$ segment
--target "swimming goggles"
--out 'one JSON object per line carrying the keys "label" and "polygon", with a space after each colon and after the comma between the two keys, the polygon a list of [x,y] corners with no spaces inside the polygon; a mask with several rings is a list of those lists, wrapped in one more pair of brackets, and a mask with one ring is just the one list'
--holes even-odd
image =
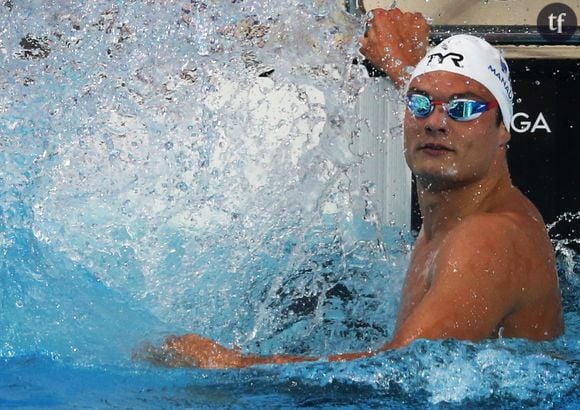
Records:
{"label": "swimming goggles", "polygon": [[483,113],[498,106],[498,102],[494,100],[490,102],[482,102],[469,99],[453,99],[448,102],[438,101],[432,101],[428,96],[421,94],[411,94],[407,96],[407,106],[413,115],[418,118],[426,118],[432,113],[436,105],[441,105],[452,119],[461,122],[474,120]]}

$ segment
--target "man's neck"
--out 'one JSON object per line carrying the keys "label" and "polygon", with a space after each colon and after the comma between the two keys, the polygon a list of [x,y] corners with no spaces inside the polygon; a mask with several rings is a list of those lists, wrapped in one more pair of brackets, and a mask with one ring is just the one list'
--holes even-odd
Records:
{"label": "man's neck", "polygon": [[499,195],[512,187],[510,178],[507,170],[494,177],[489,177],[483,180],[446,188],[436,188],[425,181],[417,180],[417,192],[423,220],[423,234],[427,240],[435,239],[439,234],[443,234],[452,229],[465,218],[471,215],[488,211]]}

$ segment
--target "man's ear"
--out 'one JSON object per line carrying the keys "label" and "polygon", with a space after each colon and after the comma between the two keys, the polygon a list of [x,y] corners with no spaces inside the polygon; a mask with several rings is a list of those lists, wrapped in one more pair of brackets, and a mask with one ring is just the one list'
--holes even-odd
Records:
{"label": "man's ear", "polygon": [[499,137],[499,146],[506,146],[510,140],[511,136],[510,132],[506,129],[505,125],[503,122],[500,124]]}

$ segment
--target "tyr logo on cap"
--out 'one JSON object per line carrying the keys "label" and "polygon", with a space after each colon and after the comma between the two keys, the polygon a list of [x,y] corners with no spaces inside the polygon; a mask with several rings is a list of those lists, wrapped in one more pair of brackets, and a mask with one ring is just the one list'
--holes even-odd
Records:
{"label": "tyr logo on cap", "polygon": [[463,55],[456,53],[451,52],[446,54],[445,55],[440,53],[434,53],[429,55],[427,65],[431,65],[435,57],[439,58],[438,59],[435,64],[443,64],[445,60],[445,59],[450,58],[450,59],[456,67],[463,67],[460,63],[464,59]]}

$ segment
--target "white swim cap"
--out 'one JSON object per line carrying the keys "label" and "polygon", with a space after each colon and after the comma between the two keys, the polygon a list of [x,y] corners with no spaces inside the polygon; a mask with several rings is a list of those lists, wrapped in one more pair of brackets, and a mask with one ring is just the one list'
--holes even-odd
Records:
{"label": "white swim cap", "polygon": [[513,114],[513,107],[512,103],[513,95],[508,66],[500,51],[481,38],[469,35],[459,34],[448,38],[429,51],[425,57],[419,62],[412,75],[411,80],[425,73],[436,71],[446,71],[463,75],[479,82],[488,89],[498,102],[506,129],[510,131],[510,125]]}

